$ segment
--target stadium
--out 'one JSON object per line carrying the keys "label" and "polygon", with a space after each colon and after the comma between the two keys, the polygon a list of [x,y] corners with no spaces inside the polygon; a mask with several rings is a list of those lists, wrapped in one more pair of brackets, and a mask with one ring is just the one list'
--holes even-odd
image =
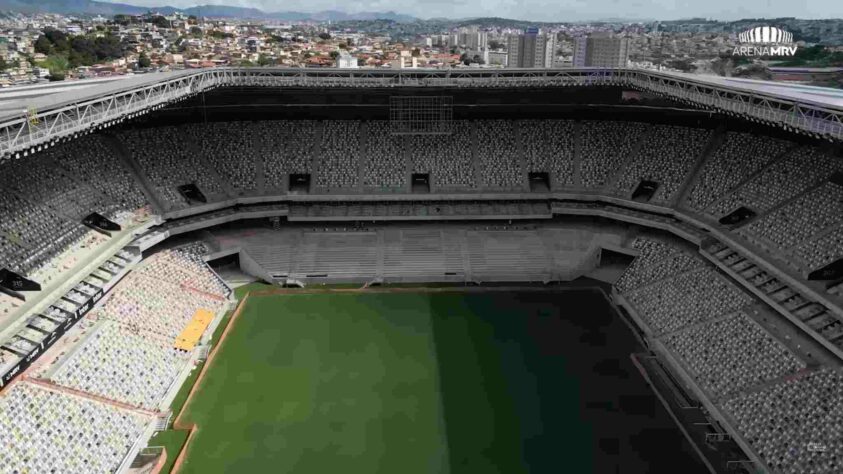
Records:
{"label": "stadium", "polygon": [[830,473],[843,471],[843,152],[843,94],[829,89],[628,69],[362,70],[216,68],[140,75],[120,80],[32,87],[0,92],[0,441],[0,471],[9,473],[86,472],[677,472]]}

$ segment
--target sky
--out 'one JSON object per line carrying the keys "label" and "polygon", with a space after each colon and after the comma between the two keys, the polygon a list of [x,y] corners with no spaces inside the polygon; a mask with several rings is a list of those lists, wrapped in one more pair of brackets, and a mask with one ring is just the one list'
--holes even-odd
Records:
{"label": "sky", "polygon": [[580,21],[612,18],[669,20],[696,17],[702,17],[720,20],[733,20],[745,18],[795,17],[802,18],[843,18],[843,0],[358,0],[341,2],[334,0],[105,0],[115,3],[125,3],[144,6],[170,6],[184,8],[202,4],[215,4],[258,8],[267,12],[282,11],[316,12],[324,10],[336,10],[351,13],[366,11],[391,11],[423,18],[439,17],[462,18],[493,16],[532,21]]}

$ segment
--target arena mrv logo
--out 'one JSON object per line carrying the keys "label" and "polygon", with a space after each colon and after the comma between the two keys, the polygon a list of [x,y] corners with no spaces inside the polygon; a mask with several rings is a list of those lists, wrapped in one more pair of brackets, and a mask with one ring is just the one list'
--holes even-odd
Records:
{"label": "arena mrv logo", "polygon": [[793,34],[776,27],[765,26],[752,28],[743,32],[738,35],[738,39],[741,44],[735,47],[733,51],[733,56],[794,56],[797,50],[797,46],[793,41]]}

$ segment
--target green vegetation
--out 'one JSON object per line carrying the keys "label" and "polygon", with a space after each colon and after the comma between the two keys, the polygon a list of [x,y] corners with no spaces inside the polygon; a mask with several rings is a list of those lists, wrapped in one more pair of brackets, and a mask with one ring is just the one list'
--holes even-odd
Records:
{"label": "green vegetation", "polygon": [[120,58],[123,54],[123,46],[117,37],[108,33],[97,35],[98,34],[69,36],[62,31],[50,28],[46,28],[36,41],[34,45],[35,52],[46,55],[47,59],[37,65],[49,69],[52,75],[63,75],[68,69],[80,66],[89,66],[103,61]]}
{"label": "green vegetation", "polygon": [[164,17],[164,16],[157,15],[152,17],[151,22],[151,23],[159,28],[170,28],[172,27],[171,22]]}
{"label": "green vegetation", "polygon": [[167,461],[160,472],[163,474],[168,474],[171,470],[176,459],[187,439],[189,432],[184,430],[168,430],[155,433],[149,442],[149,446],[163,446],[167,453]]}
{"label": "green vegetation", "polygon": [[430,321],[426,316],[427,298],[422,295],[379,295],[299,294],[252,298],[220,348],[198,394],[185,409],[185,422],[200,425],[191,443],[182,473],[242,472],[383,472],[426,473],[447,471],[447,455]]}
{"label": "green vegetation", "polygon": [[147,68],[151,66],[151,61],[149,57],[147,56],[145,52],[143,52],[139,55],[138,62],[138,66],[142,68]]}
{"label": "green vegetation", "polygon": [[235,38],[234,34],[217,30],[213,30],[208,33],[207,36],[217,39]]}
{"label": "green vegetation", "polygon": [[201,362],[196,365],[179,390],[170,406],[173,416],[171,420],[171,424],[181,412],[189,394],[193,387],[205,363]]}
{"label": "green vegetation", "polygon": [[234,289],[235,299],[240,300],[244,297],[249,293],[253,291],[269,290],[277,287],[273,285],[260,281],[243,285]]}
{"label": "green vegetation", "polygon": [[[453,291],[421,293],[351,292],[253,295],[218,351],[196,394],[184,412],[183,422],[198,425],[181,472],[345,472],[354,474],[374,472],[482,474],[541,472],[603,472],[677,472],[694,473],[706,470],[688,454],[690,450],[631,363],[628,354],[640,349],[625,324],[614,316],[599,292],[578,290],[561,293],[537,291],[480,293]],[[258,283],[239,288],[239,295],[268,286]],[[617,447],[605,453],[603,445]]]}
{"label": "green vegetation", "polygon": [[799,48],[794,56],[790,59],[777,62],[775,66],[790,67],[843,67],[843,52],[838,51],[833,52],[820,44],[815,46]]}

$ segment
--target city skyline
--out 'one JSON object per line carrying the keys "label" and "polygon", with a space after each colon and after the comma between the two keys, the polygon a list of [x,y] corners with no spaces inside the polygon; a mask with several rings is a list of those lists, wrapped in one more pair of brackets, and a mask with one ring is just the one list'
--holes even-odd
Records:
{"label": "city skyline", "polygon": [[256,8],[266,12],[294,11],[306,13],[315,13],[323,11],[338,11],[351,14],[366,12],[393,12],[413,16],[420,19],[442,18],[455,19],[466,19],[482,17],[499,17],[525,21],[550,22],[616,20],[620,19],[637,20],[659,20],[666,21],[693,18],[705,18],[724,21],[730,21],[751,18],[795,17],[805,19],[820,19],[843,18],[843,3],[830,0],[745,0],[737,4],[728,0],[713,0],[706,2],[697,2],[690,0],[568,0],[564,2],[509,0],[494,0],[475,3],[464,0],[447,1],[443,0],[363,0],[349,5],[330,0],[312,0],[305,2],[280,3],[274,0],[208,0],[199,2],[192,0],[102,0],[108,3],[119,3],[152,8],[169,6],[179,8],[187,8],[204,5]]}

